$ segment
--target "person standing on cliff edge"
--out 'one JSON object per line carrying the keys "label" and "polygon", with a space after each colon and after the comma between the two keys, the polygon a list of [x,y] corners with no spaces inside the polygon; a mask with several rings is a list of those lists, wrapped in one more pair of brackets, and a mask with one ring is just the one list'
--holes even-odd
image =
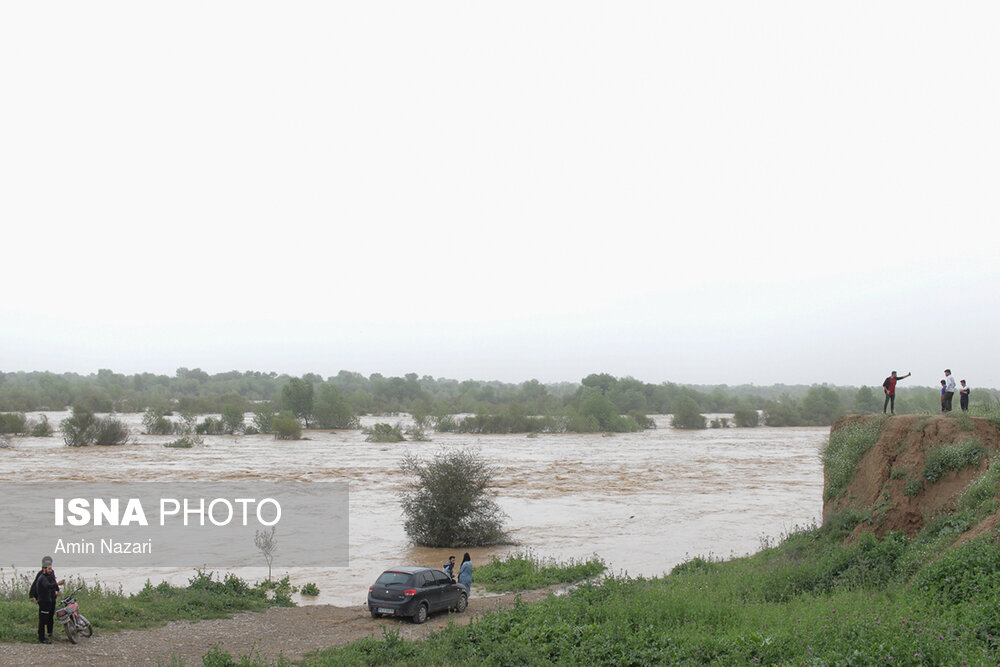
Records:
{"label": "person standing on cliff edge", "polygon": [[893,370],[890,376],[885,379],[883,383],[883,387],[885,394],[885,399],[883,409],[885,415],[887,406],[894,415],[894,409],[895,389],[897,381],[911,376],[910,372],[903,376],[897,376],[897,371]]}
{"label": "person standing on cliff edge", "polygon": [[964,379],[960,381],[961,387],[959,391],[960,395],[960,406],[962,411],[968,411],[970,391],[972,391]]}
{"label": "person standing on cliff edge", "polygon": [[944,398],[943,411],[952,411],[952,401],[956,388],[956,383],[954,378],[951,373],[950,369],[945,369],[946,383],[946,389]]}

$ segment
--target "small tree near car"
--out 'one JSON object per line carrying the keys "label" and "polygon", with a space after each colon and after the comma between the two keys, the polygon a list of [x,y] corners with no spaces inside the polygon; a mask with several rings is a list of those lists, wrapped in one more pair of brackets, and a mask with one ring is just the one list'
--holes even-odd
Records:
{"label": "small tree near car", "polygon": [[410,454],[404,458],[401,469],[414,477],[400,495],[400,501],[405,517],[404,528],[411,541],[420,546],[452,548],[501,544],[509,539],[503,525],[506,515],[495,502],[494,481],[498,469],[486,463],[478,452],[466,450],[458,452],[439,452],[427,463]]}

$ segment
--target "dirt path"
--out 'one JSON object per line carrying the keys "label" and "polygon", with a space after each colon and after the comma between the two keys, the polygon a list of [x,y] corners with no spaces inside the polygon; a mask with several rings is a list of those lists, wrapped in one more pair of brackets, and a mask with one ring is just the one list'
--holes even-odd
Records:
{"label": "dirt path", "polygon": [[[58,623],[52,645],[16,643],[0,644],[0,665],[24,666],[62,664],[96,665],[114,667],[154,666],[178,657],[184,660],[187,667],[200,667],[203,655],[217,645],[235,657],[256,649],[263,656],[275,658],[281,655],[294,661],[313,650],[342,645],[372,634],[380,634],[383,628],[398,629],[405,639],[425,638],[431,631],[444,628],[452,621],[459,625],[468,624],[476,614],[513,606],[516,594],[470,598],[468,610],[462,614],[437,613],[421,626],[399,619],[372,619],[365,606],[347,608],[326,605],[286,608],[271,608],[264,612],[241,613],[231,618],[192,622],[176,621],[159,628],[108,633],[100,633],[78,645],[71,645]],[[540,601],[558,587],[523,592],[522,599],[527,602]]]}

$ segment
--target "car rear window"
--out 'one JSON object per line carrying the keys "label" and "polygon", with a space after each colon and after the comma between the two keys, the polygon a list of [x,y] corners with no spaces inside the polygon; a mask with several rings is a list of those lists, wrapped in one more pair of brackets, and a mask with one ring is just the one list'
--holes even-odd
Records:
{"label": "car rear window", "polygon": [[386,571],[381,574],[375,583],[386,586],[395,584],[398,585],[410,585],[411,575],[409,573],[392,571]]}

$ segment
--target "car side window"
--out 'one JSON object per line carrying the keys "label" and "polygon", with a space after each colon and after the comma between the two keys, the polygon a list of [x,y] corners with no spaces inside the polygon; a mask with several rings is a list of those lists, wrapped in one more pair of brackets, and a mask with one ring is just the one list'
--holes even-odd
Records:
{"label": "car side window", "polygon": [[452,581],[445,573],[436,571],[434,574],[435,580],[435,584],[440,585],[450,584]]}
{"label": "car side window", "polygon": [[425,587],[431,584],[431,579],[429,572],[421,572],[417,574],[417,587]]}

